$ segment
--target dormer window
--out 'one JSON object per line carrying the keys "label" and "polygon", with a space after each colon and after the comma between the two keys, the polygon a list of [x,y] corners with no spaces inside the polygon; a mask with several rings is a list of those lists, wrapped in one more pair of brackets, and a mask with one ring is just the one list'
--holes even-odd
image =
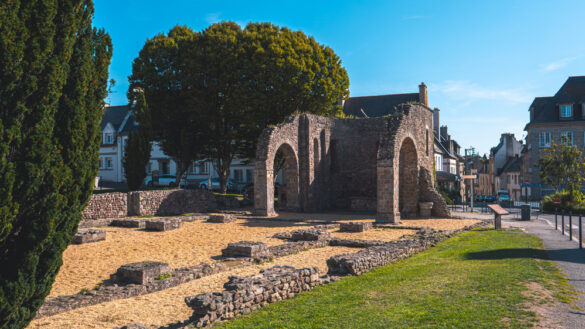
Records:
{"label": "dormer window", "polygon": [[104,136],[104,144],[109,145],[113,144],[113,133],[105,133]]}
{"label": "dormer window", "polygon": [[569,104],[565,104],[560,106],[560,115],[561,119],[563,119],[572,118],[573,114],[572,107],[573,106]]}

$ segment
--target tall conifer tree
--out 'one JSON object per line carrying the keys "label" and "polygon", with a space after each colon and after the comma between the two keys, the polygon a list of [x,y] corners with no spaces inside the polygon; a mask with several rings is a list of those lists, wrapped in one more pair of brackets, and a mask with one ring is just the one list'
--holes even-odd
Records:
{"label": "tall conifer tree", "polygon": [[50,290],[62,262],[62,254],[76,231],[81,214],[92,192],[97,169],[100,134],[99,124],[103,111],[103,101],[107,92],[108,69],[112,53],[111,39],[104,31],[92,28],[93,6],[92,0],[14,0],[0,5],[0,132],[0,327],[5,328],[23,328],[31,321]]}

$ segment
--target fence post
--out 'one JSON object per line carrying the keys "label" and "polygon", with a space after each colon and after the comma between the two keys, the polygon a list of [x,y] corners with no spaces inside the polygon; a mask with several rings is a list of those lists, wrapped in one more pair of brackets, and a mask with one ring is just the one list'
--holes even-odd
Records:
{"label": "fence post", "polygon": [[569,238],[571,242],[572,239],[572,211],[570,211],[569,216]]}
{"label": "fence post", "polygon": [[583,235],[582,230],[583,228],[581,222],[581,214],[579,214],[579,249],[583,249]]}
{"label": "fence post", "polygon": [[555,230],[558,230],[558,223],[557,218],[558,212],[558,208],[555,208]]}
{"label": "fence post", "polygon": [[564,215],[565,211],[566,210],[562,209],[562,213],[561,213],[562,215],[561,220],[562,218],[561,222],[562,228],[562,235],[564,235],[565,230],[564,219]]}

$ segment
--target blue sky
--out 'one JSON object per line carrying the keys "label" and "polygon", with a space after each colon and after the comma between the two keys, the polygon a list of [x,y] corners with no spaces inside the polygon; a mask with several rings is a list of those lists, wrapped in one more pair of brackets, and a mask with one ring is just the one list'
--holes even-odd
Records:
{"label": "blue sky", "polygon": [[415,92],[422,81],[429,85],[429,106],[441,108],[441,125],[448,125],[450,134],[465,148],[473,146],[482,154],[497,144],[501,133],[512,132],[519,138],[524,136],[523,128],[528,119],[528,108],[534,97],[553,95],[569,76],[585,75],[585,43],[582,38],[585,27],[585,1],[429,1],[230,1],[127,1],[95,0],[95,26],[105,28],[113,39],[114,53],[109,73],[117,83],[107,101],[113,105],[126,104],[127,77],[131,72],[131,65],[147,38],[166,32],[179,23],[200,31],[213,22],[231,20],[243,25],[249,22],[268,22],[302,31],[334,49],[341,58],[350,78],[350,96],[357,96]]}

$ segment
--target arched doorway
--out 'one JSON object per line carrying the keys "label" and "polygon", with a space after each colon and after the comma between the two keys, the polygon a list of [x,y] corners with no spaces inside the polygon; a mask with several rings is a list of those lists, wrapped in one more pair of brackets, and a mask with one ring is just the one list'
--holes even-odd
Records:
{"label": "arched doorway", "polygon": [[417,216],[418,196],[418,171],[417,152],[413,140],[410,138],[406,138],[402,143],[400,150],[399,161],[399,210],[401,218],[413,218]]}
{"label": "arched doorway", "polygon": [[278,199],[278,210],[299,211],[299,182],[298,159],[292,147],[288,144],[284,143],[279,147],[275,153],[273,162],[275,177],[274,183],[275,185],[275,189]]}

